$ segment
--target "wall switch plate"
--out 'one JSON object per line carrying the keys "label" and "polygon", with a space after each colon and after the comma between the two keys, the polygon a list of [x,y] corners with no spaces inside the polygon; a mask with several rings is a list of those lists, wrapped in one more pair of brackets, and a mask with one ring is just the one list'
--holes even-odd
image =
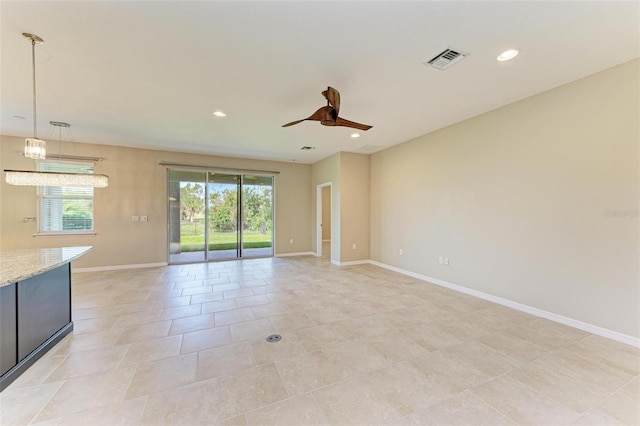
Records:
{"label": "wall switch plate", "polygon": [[140,216],[140,221],[143,222],[148,222],[148,216]]}
{"label": "wall switch plate", "polygon": [[442,256],[440,256],[438,260],[439,264],[443,265],[444,263],[444,257]]}
{"label": "wall switch plate", "polygon": [[131,216],[131,221],[134,222],[138,222],[140,220],[139,216]]}
{"label": "wall switch plate", "polygon": [[357,249],[357,247],[356,243],[353,243],[352,245],[352,249],[355,250]]}
{"label": "wall switch plate", "polygon": [[444,263],[445,265],[449,265],[449,261],[448,257],[445,257],[444,259]]}

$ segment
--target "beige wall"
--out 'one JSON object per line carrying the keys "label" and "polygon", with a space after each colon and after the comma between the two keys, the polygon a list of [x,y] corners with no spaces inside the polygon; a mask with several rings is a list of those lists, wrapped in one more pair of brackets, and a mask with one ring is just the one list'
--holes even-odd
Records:
{"label": "beige wall", "polygon": [[331,240],[331,187],[323,187],[322,190],[322,237],[323,241]]}
{"label": "beige wall", "polygon": [[[220,157],[77,143],[71,144],[64,143],[62,152],[67,154],[104,157],[105,161],[96,164],[94,172],[110,175],[109,188],[95,190],[94,212],[96,236],[72,237],[32,237],[36,230],[36,223],[23,221],[24,217],[36,216],[36,188],[6,185],[3,178],[0,187],[2,196],[0,230],[1,249],[82,245],[93,245],[94,250],[74,263],[75,268],[167,262],[167,244],[166,169],[157,164],[161,161],[224,167],[280,171],[275,180],[275,218],[276,254],[311,251],[311,239],[309,233],[311,225],[311,195],[309,191],[311,172],[310,165]],[[1,136],[0,143],[2,168],[34,170],[34,162],[17,154],[23,148],[23,138]],[[131,222],[131,215],[148,215],[149,222]],[[58,142],[50,142],[50,149],[58,152]],[[288,244],[292,237],[295,244]]]}
{"label": "beige wall", "polygon": [[[373,155],[371,159],[371,256],[374,260],[504,298],[635,337],[640,336],[639,217],[640,61],[636,60],[457,124]],[[438,255],[450,258],[449,266],[438,265]],[[607,217],[609,211],[629,216]]]}
{"label": "beige wall", "polygon": [[[342,152],[340,165],[341,175],[341,189],[340,193],[341,205],[341,262],[349,262],[369,259],[370,222],[369,185],[370,176],[369,169],[370,156],[366,154],[359,154]],[[355,243],[356,249],[352,248]]]}

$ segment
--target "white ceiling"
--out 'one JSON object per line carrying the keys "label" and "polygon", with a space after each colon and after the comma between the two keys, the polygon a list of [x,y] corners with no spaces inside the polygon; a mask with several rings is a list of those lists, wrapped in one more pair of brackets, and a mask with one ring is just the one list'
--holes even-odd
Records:
{"label": "white ceiling", "polygon": [[[31,137],[31,47],[20,33],[29,31],[45,39],[45,44],[36,46],[39,136],[58,137],[50,132],[49,120],[70,122],[74,141],[220,155],[312,163],[339,151],[363,152],[362,145],[388,147],[640,56],[640,2],[538,1],[346,2],[185,2],[125,1],[119,2],[1,1],[1,101],[0,134]],[[280,125],[307,116],[326,103],[320,92],[330,85],[342,92],[341,117],[375,126],[357,139],[350,138],[351,128],[325,127],[314,121],[287,128]],[[472,54],[445,72],[422,64],[449,45]],[[500,52],[514,46],[522,51],[516,59],[501,64],[494,59]],[[211,116],[217,108],[228,113],[226,119]],[[317,147],[311,151],[300,151],[304,145]]]}

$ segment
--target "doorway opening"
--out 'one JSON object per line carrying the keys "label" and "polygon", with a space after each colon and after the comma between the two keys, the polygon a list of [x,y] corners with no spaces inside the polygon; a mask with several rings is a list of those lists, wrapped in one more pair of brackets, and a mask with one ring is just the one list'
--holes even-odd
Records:
{"label": "doorway opening", "polygon": [[274,239],[273,235],[273,176],[266,176],[251,174],[232,174],[207,171],[185,171],[168,169],[168,176],[168,258],[170,264],[201,262],[244,258],[273,256]]}
{"label": "doorway opening", "polygon": [[331,256],[332,234],[333,234],[332,225],[332,195],[332,187],[331,182],[317,185],[317,212],[316,216],[317,220],[316,251],[316,255],[331,261]]}

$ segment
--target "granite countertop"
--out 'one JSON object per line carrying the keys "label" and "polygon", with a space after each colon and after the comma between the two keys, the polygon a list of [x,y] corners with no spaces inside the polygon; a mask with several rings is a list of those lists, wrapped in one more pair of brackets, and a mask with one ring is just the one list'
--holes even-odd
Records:
{"label": "granite countertop", "polygon": [[56,268],[77,258],[83,255],[92,249],[92,246],[78,246],[76,247],[43,248],[4,250],[0,250],[0,287],[6,286]]}

